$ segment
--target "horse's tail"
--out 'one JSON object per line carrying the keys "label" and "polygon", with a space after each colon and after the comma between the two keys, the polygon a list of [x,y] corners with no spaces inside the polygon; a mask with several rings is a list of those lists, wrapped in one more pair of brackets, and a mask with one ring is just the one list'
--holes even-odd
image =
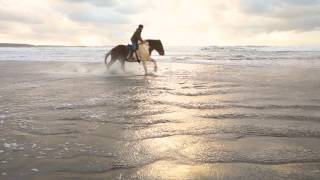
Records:
{"label": "horse's tail", "polygon": [[105,56],[105,62],[104,60],[105,64],[107,64],[107,59],[111,54],[112,50],[110,50]]}

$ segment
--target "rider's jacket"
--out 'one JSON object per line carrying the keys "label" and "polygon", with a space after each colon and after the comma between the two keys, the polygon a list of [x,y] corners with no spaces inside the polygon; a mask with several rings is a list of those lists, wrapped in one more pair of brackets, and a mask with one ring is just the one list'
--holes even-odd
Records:
{"label": "rider's jacket", "polygon": [[131,38],[131,40],[133,44],[137,44],[139,40],[140,41],[142,42],[141,33],[142,31],[139,27],[134,33]]}

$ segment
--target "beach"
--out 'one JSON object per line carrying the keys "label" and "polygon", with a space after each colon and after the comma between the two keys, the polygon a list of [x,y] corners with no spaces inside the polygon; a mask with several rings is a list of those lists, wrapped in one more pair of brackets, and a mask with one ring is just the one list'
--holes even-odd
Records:
{"label": "beach", "polygon": [[152,62],[149,66],[150,75],[144,76],[143,66],[136,63],[127,63],[127,73],[122,73],[116,64],[108,73],[102,61],[97,62],[37,61],[0,61],[0,179],[190,179],[232,179],[236,180],[275,179],[320,179],[320,65],[308,62],[285,64],[278,62],[263,61],[248,64],[242,60],[235,64],[227,62],[223,59],[217,63],[207,63],[208,60],[197,63],[187,58],[180,59],[169,56],[169,60],[158,60],[159,72],[152,73]]}

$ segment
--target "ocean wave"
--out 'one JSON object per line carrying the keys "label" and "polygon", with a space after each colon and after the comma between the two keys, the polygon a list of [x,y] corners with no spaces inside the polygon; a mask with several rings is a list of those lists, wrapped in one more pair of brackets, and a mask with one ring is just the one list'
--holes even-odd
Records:
{"label": "ocean wave", "polygon": [[[207,61],[214,63],[218,63],[215,61],[259,61],[261,62],[266,60],[271,61],[291,61],[298,60],[302,61],[309,60],[319,60],[320,54],[320,47],[298,47],[252,46],[210,46],[204,47],[196,46],[194,47],[165,47],[167,56],[163,57],[154,54],[155,58],[167,63],[173,62],[192,63],[209,63]],[[43,62],[51,61],[96,62],[103,62],[104,57],[106,50],[112,47],[100,47],[34,47],[30,48],[0,48],[0,61],[45,61]]]}
{"label": "ocean wave", "polygon": [[198,116],[200,117],[214,119],[270,119],[283,120],[302,121],[311,121],[320,122],[320,117],[314,116],[307,116],[289,115],[285,115],[281,114],[277,115],[261,114],[246,114],[236,113],[232,113],[230,114],[222,114],[208,115]]}
{"label": "ocean wave", "polygon": [[157,100],[159,101],[155,101],[155,103],[167,105],[171,105],[180,107],[188,109],[199,109],[203,110],[208,109],[230,109],[237,108],[248,109],[267,110],[287,109],[292,109],[311,110],[320,110],[320,106],[318,105],[276,105],[272,104],[262,105],[251,105],[231,104],[227,104],[201,103],[191,102],[185,103],[169,101]]}

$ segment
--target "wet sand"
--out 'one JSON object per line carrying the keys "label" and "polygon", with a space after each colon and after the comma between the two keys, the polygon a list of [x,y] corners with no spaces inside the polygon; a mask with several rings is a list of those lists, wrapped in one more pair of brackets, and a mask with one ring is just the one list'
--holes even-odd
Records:
{"label": "wet sand", "polygon": [[0,179],[187,179],[235,179],[239,180],[272,179],[320,179],[320,71],[316,68],[269,66],[239,66],[169,63],[159,63],[159,73],[143,77],[143,67],[133,64],[127,64],[128,73],[124,74],[116,71],[106,72],[103,63],[24,62],[1,61],[0,69]]}

